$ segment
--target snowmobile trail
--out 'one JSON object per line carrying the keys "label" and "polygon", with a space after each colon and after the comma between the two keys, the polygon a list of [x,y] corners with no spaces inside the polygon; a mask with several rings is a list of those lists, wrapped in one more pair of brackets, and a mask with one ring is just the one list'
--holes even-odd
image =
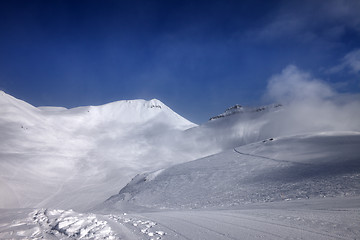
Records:
{"label": "snowmobile trail", "polygon": [[235,240],[238,238],[235,238],[226,233],[213,229],[209,224],[204,224],[200,221],[194,220],[193,218],[181,217],[172,214],[166,215],[157,216],[152,218],[159,222],[160,225],[172,231],[173,232],[167,232],[167,238],[170,239],[231,239]]}
{"label": "snowmobile trail", "polygon": [[120,223],[112,218],[111,218],[107,216],[98,216],[98,218],[102,220],[107,222],[107,223],[116,234],[116,236],[118,239],[129,240],[135,239],[139,239],[139,238],[135,233],[130,231],[130,229],[125,226],[123,225],[125,224]]}
{"label": "snowmobile trail", "polygon": [[220,239],[224,240],[243,239],[247,240],[258,239],[308,239],[325,240],[339,239],[344,240],[357,239],[360,234],[360,218],[359,197],[351,198],[316,199],[244,205],[239,208],[183,210],[164,211],[158,210],[147,212],[109,214],[81,213],[70,210],[42,209],[23,209],[1,210],[0,219],[0,239],[104,239],[115,240],[119,239],[130,240],[140,239],[153,240],[167,239],[182,240],[202,239],[211,240]]}
{"label": "snowmobile trail", "polygon": [[359,227],[354,225],[360,221],[359,213],[355,212],[349,213],[356,220],[353,226],[349,223],[343,224],[340,219],[349,217],[348,211],[338,218],[333,217],[338,214],[336,211],[317,211],[316,214],[308,214],[304,217],[300,217],[302,210],[283,210],[256,209],[252,210],[231,210],[197,211],[167,212],[145,213],[138,217],[144,217],[157,222],[160,227],[168,229],[164,239],[263,239],[346,239],[356,239],[359,235],[360,231]]}
{"label": "snowmobile trail", "polygon": [[289,163],[302,165],[309,166],[312,164],[306,163],[296,162],[287,160],[283,160],[271,158],[259,155],[254,154],[244,153],[239,151],[235,148],[234,147],[234,152],[239,153],[237,154],[253,157],[260,158],[273,161],[283,163]]}

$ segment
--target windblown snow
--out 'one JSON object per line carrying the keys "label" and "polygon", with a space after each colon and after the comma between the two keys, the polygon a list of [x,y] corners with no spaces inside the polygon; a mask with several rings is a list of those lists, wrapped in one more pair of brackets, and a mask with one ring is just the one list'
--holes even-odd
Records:
{"label": "windblown snow", "polygon": [[[251,108],[235,105],[207,122],[198,126],[177,114],[159,100],[138,100],[120,101],[98,106],[88,106],[69,109],[58,107],[36,107],[0,91],[0,239],[259,239],[357,239],[360,233],[360,122],[355,120],[360,114],[359,103],[347,104],[345,108],[336,108],[336,103],[316,101],[313,108],[297,103],[286,105],[276,104],[255,108]],[[320,107],[318,114],[312,115]]]}

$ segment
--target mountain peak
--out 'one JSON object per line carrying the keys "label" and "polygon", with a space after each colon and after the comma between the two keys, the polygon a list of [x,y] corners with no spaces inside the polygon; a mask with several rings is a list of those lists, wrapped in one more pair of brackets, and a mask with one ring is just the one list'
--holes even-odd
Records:
{"label": "mountain peak", "polygon": [[274,104],[258,107],[244,107],[238,104],[235,104],[235,105],[225,110],[225,112],[216,116],[212,117],[208,120],[211,120],[209,121],[217,119],[222,118],[236,114],[243,113],[249,113],[254,112],[254,113],[258,112],[269,111],[277,108],[282,107],[282,104]]}

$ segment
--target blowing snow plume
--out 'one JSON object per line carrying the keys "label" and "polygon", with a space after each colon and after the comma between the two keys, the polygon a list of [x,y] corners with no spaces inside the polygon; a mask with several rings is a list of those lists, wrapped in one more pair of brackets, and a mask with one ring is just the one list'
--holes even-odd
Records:
{"label": "blowing snow plume", "polygon": [[281,73],[270,78],[265,97],[269,100],[282,103],[285,107],[283,111],[271,115],[267,126],[262,129],[272,135],[287,135],[307,132],[336,131],[360,131],[360,96],[352,94],[342,94],[331,88],[327,83],[315,78],[309,73],[299,70],[296,66],[290,65],[285,68]]}

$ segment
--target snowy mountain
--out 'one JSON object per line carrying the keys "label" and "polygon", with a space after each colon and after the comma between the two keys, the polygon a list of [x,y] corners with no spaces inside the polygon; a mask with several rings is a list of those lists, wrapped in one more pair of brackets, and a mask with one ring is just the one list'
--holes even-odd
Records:
{"label": "snowy mountain", "polygon": [[106,207],[123,208],[138,206],[152,209],[157,208],[193,209],[198,208],[227,208],[257,202],[273,202],[277,201],[342,196],[358,196],[360,192],[360,132],[327,132],[317,134],[293,136],[271,139],[235,148],[215,155],[152,172],[137,175],[133,180],[116,195],[107,200]]}
{"label": "snowy mountain", "polygon": [[69,109],[58,107],[35,107],[0,91],[0,129],[2,140],[0,144],[0,190],[1,194],[0,207],[16,207],[51,206],[83,210],[89,208],[113,195],[137,174],[146,171],[151,171],[214,154],[236,146],[257,141],[273,135],[261,134],[262,129],[267,122],[267,115],[276,113],[279,108],[274,106],[262,107],[267,111],[246,110],[241,114],[232,115],[225,118],[213,120],[198,126],[181,117],[161,102],[155,99],[149,101],[141,100],[120,101],[99,106],[88,106]]}
{"label": "snowy mountain", "polygon": [[281,105],[272,105],[255,108],[240,107],[239,105],[228,109],[218,117],[198,126],[181,117],[161,102],[155,99],[148,101],[142,100],[120,101],[99,106],[89,106],[70,109],[55,107],[34,107],[1,91],[0,96],[0,130],[1,134],[0,151],[0,207],[52,207],[71,208],[82,210],[90,208],[115,194],[131,180],[136,174],[154,171],[214,154],[248,144],[258,142],[270,138],[323,131],[340,131],[358,129],[358,126],[349,128],[347,123],[334,125],[326,121],[311,125],[305,121],[298,122],[294,121],[291,114],[293,110]]}
{"label": "snowy mountain", "polygon": [[260,140],[272,137],[276,134],[268,130],[268,125],[274,123],[273,119],[284,111],[284,107],[279,104],[274,104],[257,108],[245,107],[241,107],[240,105],[236,105],[228,109],[223,113],[215,117],[213,117],[207,122],[199,126],[187,130],[187,139],[192,139],[192,141],[197,142],[197,148],[212,149],[211,155],[212,154],[218,153],[238,146],[260,141]]}
{"label": "snowy mountain", "polygon": [[259,239],[303,238],[308,239],[354,239],[360,234],[358,213],[360,190],[360,121],[360,113],[357,102],[344,107],[327,102],[313,106],[305,104],[274,105],[252,108],[235,105],[207,122],[198,126],[181,117],[157,99],[148,101],[142,100],[119,101],[99,106],[88,106],[69,109],[58,107],[35,107],[0,91],[0,239],[238,239]]}
{"label": "snowy mountain", "polygon": [[192,159],[184,149],[180,149],[171,141],[164,145],[165,150],[157,145],[169,138],[171,134],[175,136],[183,131],[196,125],[178,115],[160,101],[155,99],[148,101],[143,100],[121,101],[99,106],[80,107],[72,109],[49,107],[36,108],[3,92],[0,92],[0,130],[1,134],[0,149],[0,207],[13,207],[58,206],[83,209],[103,200],[118,191],[119,187],[126,184],[135,173],[145,171]]}

